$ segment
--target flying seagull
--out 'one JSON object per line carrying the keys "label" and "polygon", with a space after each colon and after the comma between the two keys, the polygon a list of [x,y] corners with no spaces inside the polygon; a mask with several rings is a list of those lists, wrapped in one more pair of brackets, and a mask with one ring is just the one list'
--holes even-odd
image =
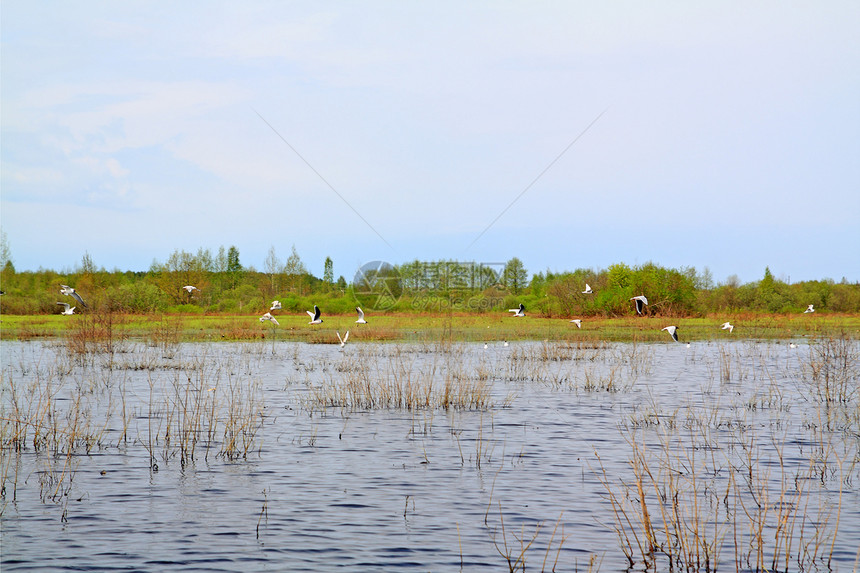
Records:
{"label": "flying seagull", "polygon": [[721,325],[721,329],[725,330],[727,329],[731,332],[729,333],[733,332],[733,330],[734,326],[729,323],[731,322],[726,322]]}
{"label": "flying seagull", "polygon": [[187,285],[182,287],[185,290],[190,294],[195,290],[200,290],[196,287],[191,285]]}
{"label": "flying seagull", "polygon": [[806,310],[805,309],[804,313],[815,313],[814,304],[810,304]]}
{"label": "flying seagull", "polygon": [[269,311],[280,310],[282,307],[280,301],[276,300],[272,302]]}
{"label": "flying seagull", "polygon": [[64,307],[64,310],[60,313],[63,315],[73,315],[76,307],[70,307],[69,303],[60,302],[55,303]]}
{"label": "flying seagull", "polygon": [[639,295],[628,299],[635,301],[635,307],[637,314],[642,315],[644,310],[644,306],[648,304],[647,298],[643,295]]}
{"label": "flying seagull", "polygon": [[279,325],[279,322],[268,312],[264,314],[259,318],[260,322],[266,321],[267,320],[271,322],[275,325]]}
{"label": "flying seagull", "polygon": [[76,293],[75,289],[67,285],[61,285],[61,294],[68,295],[66,296],[71,296],[77,300],[82,306],[87,307],[87,305],[78,293]]}
{"label": "flying seagull", "polygon": [[356,312],[357,310],[358,316],[358,320],[355,322],[358,324],[367,324],[367,322],[364,317],[364,313],[360,307],[355,307]]}
{"label": "flying seagull", "polygon": [[348,339],[349,335],[349,331],[347,331],[343,337],[340,336],[339,331],[336,331],[336,333],[340,342],[340,346],[342,349],[345,345]]}
{"label": "flying seagull", "polygon": [[590,294],[593,292],[592,289],[588,283],[586,283],[584,292],[583,290],[582,293],[583,294]]}
{"label": "flying seagull", "polygon": [[576,324],[577,327],[581,329],[581,319],[574,319],[568,322],[570,322]]}
{"label": "flying seagull", "polygon": [[517,317],[524,317],[525,315],[524,313],[525,309],[524,304],[521,303],[518,309],[509,309],[509,313],[510,312],[516,313],[512,316]]}
{"label": "flying seagull", "polygon": [[321,312],[318,306],[314,304],[314,312],[306,311],[312,320],[308,324],[319,324],[323,322],[323,321],[320,317]]}
{"label": "flying seagull", "polygon": [[671,336],[675,342],[678,342],[677,330],[677,326],[668,326],[661,329],[667,331]]}

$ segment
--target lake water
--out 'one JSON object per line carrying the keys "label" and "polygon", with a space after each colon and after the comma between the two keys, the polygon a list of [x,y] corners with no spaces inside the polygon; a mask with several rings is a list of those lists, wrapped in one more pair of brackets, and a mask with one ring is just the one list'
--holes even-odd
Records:
{"label": "lake water", "polygon": [[[709,562],[722,570],[770,568],[776,553],[778,570],[826,570],[841,571],[856,571],[860,541],[860,430],[856,340],[836,346],[745,341],[683,344],[614,344],[596,347],[518,341],[509,345],[365,344],[357,336],[345,346],[285,342],[163,345],[124,342],[107,351],[77,352],[62,341],[2,342],[2,570],[234,571],[339,570],[500,571],[521,557],[530,571],[645,570],[637,539],[644,541],[640,497],[644,494],[657,543],[690,561],[694,529],[712,541]],[[667,570],[669,557],[657,551],[654,568]]]}

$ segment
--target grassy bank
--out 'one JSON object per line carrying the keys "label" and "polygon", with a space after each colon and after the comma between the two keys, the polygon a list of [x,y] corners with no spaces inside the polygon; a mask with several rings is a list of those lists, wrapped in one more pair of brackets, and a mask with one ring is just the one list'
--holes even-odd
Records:
{"label": "grassy bank", "polygon": [[[162,341],[211,341],[291,340],[315,343],[337,343],[336,331],[351,331],[350,341],[398,341],[447,340],[471,342],[490,342],[508,340],[626,341],[670,341],[668,334],[659,329],[675,324],[681,341],[736,339],[783,339],[808,336],[830,336],[845,333],[855,337],[860,331],[860,316],[840,314],[746,314],[685,318],[636,317],[605,319],[584,319],[581,330],[566,319],[529,317],[517,318],[496,313],[474,314],[420,314],[412,313],[369,315],[367,325],[357,325],[353,314],[324,316],[324,324],[309,326],[306,314],[278,314],[279,326],[260,322],[256,316],[220,314],[206,315],[140,315],[113,313],[66,316],[56,315],[3,315],[0,324],[0,337],[4,340],[25,340],[35,338],[53,338],[85,334],[88,338],[115,337]],[[733,332],[720,329],[720,325],[729,319],[735,327]]]}

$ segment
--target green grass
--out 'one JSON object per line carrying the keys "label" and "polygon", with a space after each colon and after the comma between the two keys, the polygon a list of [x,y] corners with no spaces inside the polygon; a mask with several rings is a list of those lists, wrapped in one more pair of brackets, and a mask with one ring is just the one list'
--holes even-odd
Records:
{"label": "green grass", "polygon": [[[813,315],[753,314],[691,318],[636,317],[603,319],[584,319],[580,330],[566,319],[533,317],[515,318],[500,313],[431,315],[413,313],[368,315],[369,325],[356,325],[354,314],[324,315],[324,324],[311,326],[305,313],[277,314],[280,327],[260,322],[257,316],[239,315],[132,315],[118,314],[113,316],[115,333],[124,337],[145,339],[169,337],[184,341],[239,340],[290,340],[320,343],[336,343],[335,330],[351,332],[351,341],[437,341],[491,342],[506,340],[605,341],[669,341],[669,335],[659,329],[676,324],[680,340],[781,339],[804,336],[830,336],[845,332],[854,337],[860,332],[860,315],[817,314]],[[5,340],[64,337],[86,320],[93,320],[97,315],[3,315],[0,324],[0,338]],[[735,325],[734,333],[720,330],[719,325],[728,319]]]}

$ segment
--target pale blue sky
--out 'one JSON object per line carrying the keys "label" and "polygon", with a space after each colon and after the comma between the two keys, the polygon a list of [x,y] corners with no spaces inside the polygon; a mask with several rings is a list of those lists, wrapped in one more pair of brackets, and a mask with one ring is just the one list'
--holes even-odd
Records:
{"label": "pale blue sky", "polygon": [[[140,271],[174,251],[237,245],[242,263],[260,269],[271,245],[284,260],[294,245],[311,272],[321,276],[325,256],[333,257],[336,275],[350,277],[363,262],[453,259],[495,263],[518,256],[530,271],[604,268],[615,263],[708,267],[718,282],[735,273],[744,282],[760,279],[765,267],[791,281],[860,276],[860,2],[711,2],[348,2],[31,2],[14,0],[2,2],[2,206],[0,217],[17,269],[71,269],[87,251],[97,266]],[[605,114],[470,248],[470,243],[605,109]],[[370,227],[257,116],[258,112],[369,223]]]}

